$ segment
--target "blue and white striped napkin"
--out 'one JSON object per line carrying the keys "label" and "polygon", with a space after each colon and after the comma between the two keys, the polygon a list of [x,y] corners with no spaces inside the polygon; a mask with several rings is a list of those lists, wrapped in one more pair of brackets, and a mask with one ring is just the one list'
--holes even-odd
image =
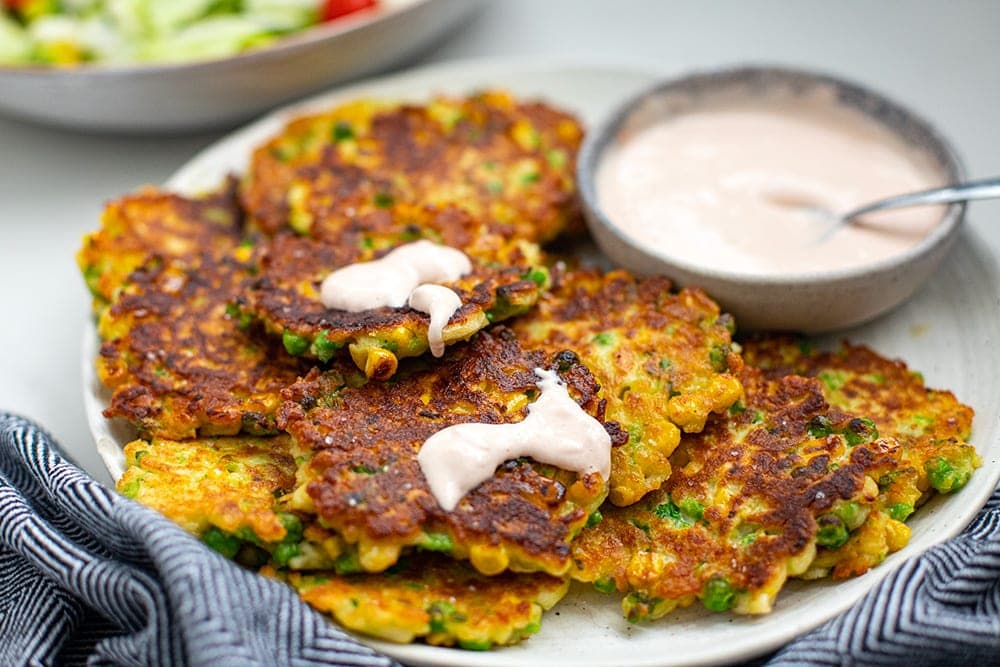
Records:
{"label": "blue and white striped napkin", "polygon": [[[231,665],[328,665],[389,666],[397,663],[358,644],[304,604],[287,587],[244,570],[214,553],[159,515],[106,489],[61,456],[52,438],[27,420],[0,413],[0,665],[49,664],[226,666]],[[1000,664],[1000,494],[996,494],[963,535],[905,564],[850,611],[782,649],[766,665],[835,665]]]}

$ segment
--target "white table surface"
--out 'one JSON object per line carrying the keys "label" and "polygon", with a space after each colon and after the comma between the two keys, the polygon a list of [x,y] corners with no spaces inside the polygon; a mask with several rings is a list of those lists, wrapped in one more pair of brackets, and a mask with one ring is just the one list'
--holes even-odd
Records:
{"label": "white table surface", "polygon": [[[996,36],[1000,21],[1000,2],[988,0],[845,2],[752,2],[745,0],[702,2],[575,0],[495,0],[447,41],[413,64],[478,57],[529,56],[642,65],[671,74],[687,69],[739,62],[777,63],[821,69],[866,83],[922,113],[955,142],[971,176],[1000,175],[1000,44]],[[89,297],[72,259],[83,233],[96,228],[103,202],[146,183],[159,183],[220,133],[170,138],[129,138],[82,135],[0,118],[0,408],[36,419],[79,455],[79,462],[104,482],[110,482],[92,448],[81,399],[81,334],[89,322]],[[975,204],[968,221],[1000,257],[1000,203]]]}

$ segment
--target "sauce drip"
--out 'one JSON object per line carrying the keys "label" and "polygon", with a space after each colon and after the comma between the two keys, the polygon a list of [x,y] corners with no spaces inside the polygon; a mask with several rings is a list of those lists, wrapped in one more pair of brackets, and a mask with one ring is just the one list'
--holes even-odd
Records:
{"label": "sauce drip", "polygon": [[505,461],[527,455],[537,461],[584,474],[599,472],[605,480],[610,476],[611,439],[602,424],[584,411],[571,397],[556,372],[535,368],[541,394],[535,402],[529,405],[527,417],[521,422],[505,424],[466,423],[448,427],[434,434],[426,440],[418,455],[418,461],[432,493],[444,510],[453,511],[463,496],[494,474],[497,467]]}
{"label": "sauce drip", "polygon": [[445,346],[443,338],[443,329],[453,315],[461,306],[461,300],[457,293],[445,286],[430,284],[422,284],[415,288],[409,295],[408,305],[415,310],[426,313],[430,316],[430,322],[428,330],[428,339],[430,350],[433,356],[440,357],[444,354]]}
{"label": "sauce drip", "polygon": [[421,240],[398,247],[377,260],[353,264],[334,271],[323,280],[321,287],[321,302],[328,308],[356,312],[383,307],[399,308],[407,305],[431,316],[428,338],[432,354],[439,357],[444,353],[443,329],[462,301],[454,291],[442,286],[427,283],[454,281],[470,272],[472,267],[469,259],[461,250]]}
{"label": "sauce drip", "polygon": [[682,263],[744,273],[801,273],[869,264],[903,252],[923,239],[943,217],[943,207],[899,209],[869,215],[822,239],[836,215],[882,197],[939,186],[944,178],[929,158],[862,113],[839,104],[828,95],[816,94],[745,100],[720,100],[620,137],[601,164],[597,176],[598,203],[610,220],[632,239]]}

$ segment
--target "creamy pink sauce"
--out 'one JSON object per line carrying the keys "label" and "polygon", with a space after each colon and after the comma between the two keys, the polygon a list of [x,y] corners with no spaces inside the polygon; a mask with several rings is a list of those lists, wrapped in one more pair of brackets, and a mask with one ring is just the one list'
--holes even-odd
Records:
{"label": "creamy pink sauce", "polygon": [[582,474],[598,472],[606,481],[610,474],[611,439],[603,425],[579,406],[570,396],[556,372],[535,368],[541,394],[537,400],[528,406],[528,416],[520,422],[501,424],[469,423],[457,424],[438,431],[426,440],[418,454],[418,462],[432,492],[441,507],[452,512],[464,495],[494,475],[496,468],[505,461],[523,456]]}
{"label": "creamy pink sauce", "polygon": [[341,268],[328,275],[321,284],[321,302],[328,308],[356,312],[382,307],[400,308],[405,305],[429,315],[428,342],[433,356],[440,357],[445,351],[444,330],[451,317],[462,305],[460,297],[450,288],[430,283],[454,281],[472,271],[471,261],[462,251],[424,239],[397,247],[378,260],[353,264]]}
{"label": "creamy pink sauce", "polygon": [[943,218],[944,207],[899,209],[872,214],[823,238],[833,219],[814,210],[842,213],[879,198],[942,185],[942,176],[927,157],[857,111],[838,105],[828,96],[792,98],[785,96],[769,100],[728,100],[692,110],[621,137],[599,166],[596,185],[600,208],[627,236],[667,256],[701,267],[756,274],[799,273],[867,265],[904,252],[925,237]]}

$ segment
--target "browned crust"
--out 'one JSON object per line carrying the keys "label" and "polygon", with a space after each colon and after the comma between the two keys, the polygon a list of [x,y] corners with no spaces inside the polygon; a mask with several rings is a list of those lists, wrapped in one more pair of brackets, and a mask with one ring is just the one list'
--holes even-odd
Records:
{"label": "browned crust", "polygon": [[[808,551],[817,539],[817,517],[831,510],[838,501],[872,502],[863,495],[867,476],[898,464],[899,448],[893,440],[878,440],[850,447],[840,435],[813,437],[808,429],[817,417],[826,417],[835,432],[850,428],[854,417],[828,407],[817,381],[796,376],[766,379],[760,371],[746,368],[741,375],[746,392],[745,411],[712,419],[703,433],[687,437],[673,457],[674,471],[667,484],[632,507],[608,509],[601,524],[583,531],[572,549],[578,577],[589,582],[609,577],[620,590],[637,592],[652,605],[655,600],[691,601],[702,593],[708,580],[722,576],[736,591],[753,592],[783,582],[788,560]],[[682,526],[656,513],[657,507],[669,501],[682,506],[685,499],[694,499],[705,508],[702,518]],[[740,538],[753,534],[755,538],[746,545]]]}
{"label": "browned crust", "polygon": [[504,423],[523,420],[528,402],[524,397],[538,391],[534,369],[556,367],[580,406],[599,419],[603,418],[603,403],[597,398],[598,386],[586,368],[578,363],[561,367],[543,352],[524,352],[510,331],[499,326],[450,352],[444,359],[415,364],[389,383],[370,383],[359,389],[342,386],[342,377],[314,372],[284,392],[286,400],[279,413],[279,426],[288,430],[302,447],[314,449],[308,492],[322,521],[345,534],[360,534],[372,540],[415,545],[423,532],[446,532],[460,545],[482,544],[508,546],[538,562],[536,568],[555,572],[568,566],[569,541],[607,490],[599,475],[561,475],[521,460],[504,463],[493,477],[465,496],[454,511],[446,512],[437,504],[415,458],[426,437],[448,426],[465,422]]}
{"label": "browned crust", "polygon": [[[542,103],[519,103],[506,93],[487,92],[460,99],[437,98],[425,106],[353,103],[317,116],[296,119],[278,136],[255,151],[242,199],[255,225],[271,234],[283,228],[296,213],[309,215],[314,220],[309,233],[320,238],[336,238],[356,217],[372,210],[375,193],[389,195],[395,203],[455,205],[491,223],[508,225],[515,237],[535,241],[548,241],[566,228],[580,229],[580,211],[573,178],[576,153],[583,133],[578,122],[569,115]],[[346,123],[351,129],[352,139],[339,144],[334,138],[337,123]],[[307,195],[289,206],[289,191],[299,186]]]}

